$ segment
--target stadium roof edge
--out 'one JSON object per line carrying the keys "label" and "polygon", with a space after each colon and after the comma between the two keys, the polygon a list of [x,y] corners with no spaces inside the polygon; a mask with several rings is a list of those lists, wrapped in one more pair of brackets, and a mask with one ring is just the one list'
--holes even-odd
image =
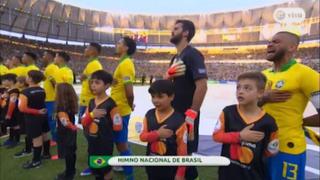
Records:
{"label": "stadium roof edge", "polygon": [[[52,43],[57,44],[65,44],[79,46],[83,46],[89,44],[85,42],[69,41],[59,39],[49,38],[48,39],[38,36],[36,36],[25,34],[24,35],[20,33],[6,31],[4,30],[0,30],[0,35],[3,35],[8,37],[12,37],[21,38],[24,36],[24,38],[32,40]],[[231,42],[229,45],[213,45],[207,44],[205,45],[191,44],[200,49],[221,48],[231,48],[248,47],[263,48],[267,45],[267,41],[262,41],[260,42],[256,42],[256,44],[252,44],[234,45],[233,46]],[[172,44],[172,46],[162,45],[150,45],[150,44],[147,46],[143,46],[139,45],[138,44],[137,49],[142,50],[152,50],[150,51],[151,53],[154,48],[154,50],[158,50],[160,49],[165,51],[166,50],[171,50],[169,51],[175,50],[175,48]],[[320,44],[320,39],[316,39],[314,40],[308,40],[302,41],[301,40],[300,45],[316,44]],[[105,43],[101,44],[103,47],[115,47],[115,44],[103,44]]]}
{"label": "stadium roof edge", "polygon": [[231,13],[241,11],[246,11],[254,9],[262,8],[270,6],[272,6],[284,3],[293,3],[291,2],[295,0],[279,0],[276,2],[271,3],[262,5],[258,5],[245,9],[235,9],[229,10],[221,9],[217,11],[200,12],[184,13],[170,13],[172,12],[164,13],[142,13],[126,12],[122,12],[114,10],[104,10],[97,8],[86,8],[79,6],[74,5],[69,3],[67,3],[62,0],[52,0],[54,1],[61,4],[70,6],[80,8],[84,10],[88,10],[101,12],[110,13],[114,15],[131,16],[141,16],[139,15],[146,16],[183,16],[188,15],[186,16],[203,15],[208,15],[218,13]]}

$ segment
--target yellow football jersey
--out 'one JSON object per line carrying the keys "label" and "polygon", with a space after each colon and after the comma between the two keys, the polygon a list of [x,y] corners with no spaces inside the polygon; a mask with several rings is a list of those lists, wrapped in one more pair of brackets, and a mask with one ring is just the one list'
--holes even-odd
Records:
{"label": "yellow football jersey", "polygon": [[68,83],[72,85],[74,80],[73,71],[67,66],[63,66],[59,68],[57,72],[55,77],[56,83]]}
{"label": "yellow football jersey", "polygon": [[27,66],[23,69],[25,69],[24,74],[24,76],[27,76],[29,71],[34,70],[41,70],[34,64],[32,64]]}
{"label": "yellow football jersey", "polygon": [[267,76],[268,83],[272,83],[272,89],[285,90],[292,92],[292,97],[285,102],[277,103],[268,103],[263,106],[264,110],[268,113],[275,118],[277,124],[279,129],[279,141],[280,145],[279,148],[281,152],[292,154],[300,154],[306,150],[306,137],[305,137],[302,124],[303,124],[303,114],[309,100],[312,94],[320,90],[319,85],[319,73],[308,67],[302,64],[298,63],[294,60],[292,60],[281,68],[281,72],[275,72],[269,69],[262,72]]}
{"label": "yellow football jersey", "polygon": [[50,80],[54,79],[54,78],[56,74],[59,69],[60,68],[56,65],[52,63],[45,68],[44,73],[44,74],[46,78],[44,82],[43,81],[43,85],[46,95],[46,102],[53,101],[54,101],[55,97],[55,89]]}
{"label": "yellow football jersey", "polygon": [[17,75],[18,76],[25,76],[25,73],[26,67],[22,65],[16,67],[15,68],[9,69],[8,73],[12,73]]}
{"label": "yellow football jersey", "polygon": [[101,64],[98,59],[99,58],[95,58],[91,60],[89,60],[89,61],[83,72],[83,74],[87,76],[87,79],[83,80],[82,83],[82,87],[80,95],[80,106],[87,106],[89,102],[89,100],[93,98],[94,97],[91,91],[90,90],[89,85],[89,81],[91,74],[98,70],[102,70],[103,69]]}
{"label": "yellow football jersey", "polygon": [[135,70],[133,61],[129,56],[125,56],[120,60],[119,64],[115,70],[114,73],[113,77],[115,81],[115,85],[114,83],[111,90],[111,96],[112,98],[116,103],[119,108],[121,116],[125,116],[130,114],[131,113],[131,109],[129,105],[126,97],[125,88],[125,84],[129,83],[133,83],[133,82],[135,78]]}
{"label": "yellow football jersey", "polygon": [[4,75],[4,74],[8,73],[8,69],[5,65],[1,64],[0,65],[0,75]]}

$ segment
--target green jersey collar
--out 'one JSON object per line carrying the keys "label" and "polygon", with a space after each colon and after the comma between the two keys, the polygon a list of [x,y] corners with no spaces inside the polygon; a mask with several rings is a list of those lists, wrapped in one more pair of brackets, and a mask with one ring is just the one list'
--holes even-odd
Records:
{"label": "green jersey collar", "polygon": [[[297,63],[295,59],[290,59],[289,62],[281,66],[280,71],[281,72],[287,71],[287,70],[293,66],[293,65]],[[274,72],[274,68],[273,69],[272,67],[271,72]]]}
{"label": "green jersey collar", "polygon": [[125,59],[130,58],[130,56],[129,55],[125,55],[121,57],[119,63],[123,62]]}
{"label": "green jersey collar", "polygon": [[27,66],[29,67],[33,66],[34,67],[38,67],[34,64],[31,64]]}
{"label": "green jersey collar", "polygon": [[67,68],[69,67],[65,64],[62,64],[62,65],[58,67],[61,68],[67,67]]}
{"label": "green jersey collar", "polygon": [[99,59],[97,58],[99,57],[94,57],[92,58],[91,58],[87,61],[91,62]]}
{"label": "green jersey collar", "polygon": [[53,62],[50,62],[47,66],[47,67],[51,65],[57,65]]}

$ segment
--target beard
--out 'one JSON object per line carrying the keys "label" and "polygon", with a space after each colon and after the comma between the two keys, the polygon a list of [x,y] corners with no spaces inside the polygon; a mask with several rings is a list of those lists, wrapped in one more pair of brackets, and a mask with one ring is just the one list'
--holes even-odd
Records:
{"label": "beard", "polygon": [[120,55],[119,51],[116,49],[113,53],[113,55]]}
{"label": "beard", "polygon": [[267,57],[267,60],[270,61],[275,62],[280,60],[283,59],[286,53],[286,49],[279,49],[273,56],[269,57]]}
{"label": "beard", "polygon": [[174,36],[171,37],[170,42],[175,45],[179,44],[181,41],[183,37],[181,32],[180,34],[178,34]]}

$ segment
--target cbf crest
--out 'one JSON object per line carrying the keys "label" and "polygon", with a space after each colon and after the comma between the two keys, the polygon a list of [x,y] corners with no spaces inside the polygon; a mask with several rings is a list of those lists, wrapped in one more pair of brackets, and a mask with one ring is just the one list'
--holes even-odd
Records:
{"label": "cbf crest", "polygon": [[281,80],[277,81],[277,83],[275,85],[276,88],[279,89],[283,87],[285,83],[284,80]]}

